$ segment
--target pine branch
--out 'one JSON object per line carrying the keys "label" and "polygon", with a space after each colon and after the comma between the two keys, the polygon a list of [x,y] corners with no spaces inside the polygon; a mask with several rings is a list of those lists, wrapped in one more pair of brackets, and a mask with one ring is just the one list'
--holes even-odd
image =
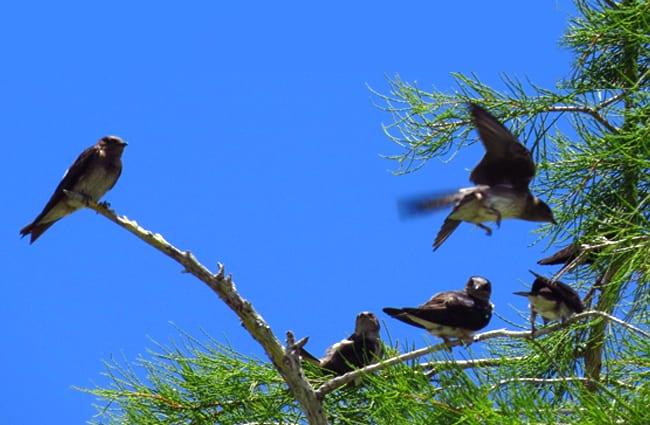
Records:
{"label": "pine branch", "polygon": [[[526,331],[512,331],[505,329],[494,330],[474,335],[472,342],[476,342],[499,338],[522,339],[532,339],[556,332],[562,329],[566,328],[582,319],[590,317],[599,317],[604,318],[643,336],[650,339],[650,334],[622,320],[603,312],[591,310],[570,317],[562,323],[559,323],[539,329],[534,332]],[[446,344],[442,343],[423,348],[399,355],[348,373],[344,375],[331,379],[316,389],[316,393],[319,398],[323,397],[327,394],[351,382],[365,374],[369,374],[399,363],[418,358],[436,351],[447,350],[462,344],[461,340],[454,340]]]}

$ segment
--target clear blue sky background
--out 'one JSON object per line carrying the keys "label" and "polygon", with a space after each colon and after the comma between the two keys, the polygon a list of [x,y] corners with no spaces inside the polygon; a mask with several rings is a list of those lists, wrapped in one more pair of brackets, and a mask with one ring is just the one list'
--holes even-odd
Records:
{"label": "clear blue sky background", "polygon": [[[0,401],[0,424],[82,423],[95,415],[94,398],[71,388],[105,384],[103,359],[122,355],[134,360],[152,346],[149,337],[164,343],[179,335],[172,323],[201,338],[201,329],[245,354],[263,356],[262,350],[242,328],[238,319],[206,286],[181,271],[179,265],[90,210],[80,211],[56,224],[31,247],[17,232],[40,212],[63,173],[81,151],[106,134],[117,134],[129,142],[123,157],[124,171],[116,187],[105,197],[116,210],[193,254],[212,270],[222,261],[243,296],[252,302],[282,340],[287,329],[311,338],[309,347],[319,356],[330,343],[350,335],[357,312],[374,310],[395,338],[421,346],[430,340],[423,332],[384,316],[381,307],[417,305],[436,292],[462,287],[469,276],[477,274],[491,279],[497,313],[526,325],[516,311],[526,309],[526,300],[510,295],[532,281],[527,269],[551,273],[535,265],[544,244],[533,247],[535,223],[507,221],[490,237],[469,225],[462,225],[437,253],[430,246],[447,211],[412,221],[399,220],[396,201],[403,196],[468,186],[468,172],[484,154],[480,145],[473,145],[447,165],[435,159],[415,174],[397,177],[390,173],[397,165],[379,157],[401,151],[384,136],[380,124],[392,122],[390,115],[373,107],[367,84],[384,94],[389,90],[384,75],[396,75],[425,89],[455,90],[449,72],[477,73],[484,83],[500,87],[499,73],[523,76],[548,89],[570,72],[570,54],[557,45],[574,9],[570,2],[510,2],[338,2],[293,4],[225,2],[139,4],[134,2],[6,3],[0,15],[3,63],[0,76],[2,126],[8,157],[2,170],[7,186],[2,214],[3,298],[0,317],[5,329],[0,357],[4,387]],[[500,318],[494,317],[487,330],[507,326]]]}

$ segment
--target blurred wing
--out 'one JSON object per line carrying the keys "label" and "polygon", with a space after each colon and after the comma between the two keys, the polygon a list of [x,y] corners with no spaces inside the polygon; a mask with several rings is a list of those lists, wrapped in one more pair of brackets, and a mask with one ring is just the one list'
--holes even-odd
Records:
{"label": "blurred wing", "polygon": [[400,217],[405,218],[417,215],[428,213],[435,210],[443,208],[462,199],[464,195],[461,192],[455,191],[454,192],[435,195],[422,196],[403,199],[398,202],[398,208]]}

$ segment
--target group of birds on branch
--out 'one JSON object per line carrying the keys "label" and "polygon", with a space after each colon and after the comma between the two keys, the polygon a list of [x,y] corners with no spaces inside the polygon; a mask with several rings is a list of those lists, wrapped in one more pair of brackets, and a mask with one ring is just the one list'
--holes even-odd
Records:
{"label": "group of birds on branch", "polygon": [[[551,209],[546,203],[530,192],[529,185],[536,172],[536,167],[529,150],[493,116],[477,104],[470,104],[469,109],[486,153],[470,175],[470,181],[476,185],[440,197],[411,199],[400,203],[401,211],[408,215],[425,213],[452,204],[452,211],[446,218],[433,243],[433,251],[437,250],[463,221],[473,223],[491,235],[492,231],[484,222],[495,222],[498,228],[503,219],[514,218],[535,222],[545,222],[556,224]],[[491,285],[489,280],[480,276],[471,276],[463,289],[438,293],[418,307],[384,308],[384,313],[410,325],[424,329],[448,343],[452,337],[469,344],[473,339],[473,334],[489,324],[494,306],[490,301]],[[331,346],[323,358],[318,359],[301,347],[303,358],[336,375],[341,375],[374,362],[382,357],[382,346],[379,339],[379,322],[372,312],[362,312],[357,316],[355,330],[351,336]],[[579,295],[568,285],[531,272],[536,276],[530,291],[513,293],[528,297],[530,303],[532,332],[537,313],[545,322],[565,319],[573,314],[583,312],[584,306]],[[569,263],[575,255],[570,246],[547,258],[540,260],[539,264]]]}
{"label": "group of birds on branch", "polygon": [[[401,204],[403,211],[410,214],[422,213],[453,204],[453,209],[446,218],[433,244],[435,252],[463,221],[472,223],[483,229],[490,235],[493,231],[483,223],[494,221],[498,227],[503,219],[517,218],[529,221],[556,223],[548,205],[530,192],[529,185],[535,174],[536,168],[529,150],[492,115],[476,104],[470,104],[469,109],[486,152],[480,162],[471,172],[470,179],[475,185],[441,197],[408,200]],[[127,143],[115,136],[106,136],[82,152],[66,173],[42,211],[34,221],[19,231],[22,236],[31,235],[30,244],[34,242],[55,222],[85,206],[87,200],[98,202],[116,183],[122,171],[121,157]],[[438,293],[419,307],[383,308],[386,314],[410,325],[422,328],[448,342],[453,337],[467,343],[471,342],[473,333],[487,326],[492,316],[493,306],[490,302],[491,282],[484,277],[472,276],[463,289]],[[372,312],[363,312],[357,315],[354,334],[331,346],[323,358],[317,358],[304,349],[305,338],[300,346],[302,360],[316,364],[324,371],[338,376],[382,358],[382,346],[379,335],[380,327],[377,317]],[[575,313],[583,312],[584,307],[578,294],[568,285],[533,273],[536,278],[529,292],[514,292],[527,297],[530,301],[532,330],[537,313],[546,321],[563,320]],[[539,262],[543,264],[569,263],[575,254],[570,246]]]}

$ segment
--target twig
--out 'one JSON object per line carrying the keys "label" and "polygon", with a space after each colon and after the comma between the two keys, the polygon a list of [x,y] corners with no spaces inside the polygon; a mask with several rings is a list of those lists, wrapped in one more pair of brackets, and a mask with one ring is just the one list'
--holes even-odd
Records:
{"label": "twig", "polygon": [[521,361],[529,358],[525,356],[513,356],[515,357],[492,358],[487,358],[467,360],[454,360],[436,361],[421,363],[420,367],[424,369],[430,369],[425,374],[428,378],[438,373],[439,369],[450,366],[462,369],[467,369],[485,367],[494,367],[502,365],[503,363],[510,362]]}
{"label": "twig", "polygon": [[[593,385],[598,383],[587,377],[575,377],[553,378],[538,378],[525,377],[521,378],[514,378],[501,380],[490,387],[489,391],[494,391],[497,387],[511,383],[524,382],[538,384],[546,384],[561,383],[578,382],[587,383]],[[636,387],[617,380],[607,382],[631,389],[636,389]]]}

